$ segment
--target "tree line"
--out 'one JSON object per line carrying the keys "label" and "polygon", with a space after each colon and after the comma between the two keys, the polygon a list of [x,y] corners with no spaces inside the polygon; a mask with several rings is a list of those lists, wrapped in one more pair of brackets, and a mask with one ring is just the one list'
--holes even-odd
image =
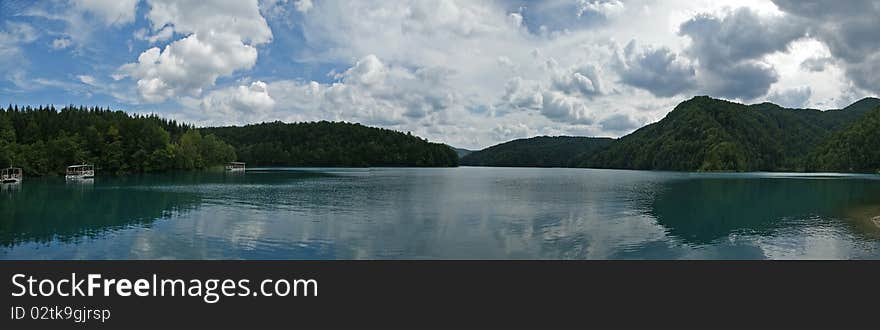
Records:
{"label": "tree line", "polygon": [[320,121],[316,122],[289,123],[275,122],[239,126],[203,128],[204,133],[217,136],[235,147],[239,160],[258,166],[351,166],[355,167],[384,166],[442,167],[458,165],[458,157],[455,151],[447,145],[429,142],[423,138],[392,130],[369,127],[354,123]]}
{"label": "tree line", "polygon": [[93,164],[103,173],[119,174],[176,170],[202,169],[237,160],[246,162],[251,166],[458,166],[458,155],[446,145],[429,142],[412,134],[348,123],[336,122],[283,123],[277,122],[234,127],[197,128],[191,125],[150,115],[131,114],[98,107],[67,106],[57,110],[54,106],[24,107],[12,105],[5,109],[0,108],[0,167],[22,167],[26,175],[35,176],[63,174],[67,166],[78,164]]}
{"label": "tree line", "polygon": [[54,106],[21,107],[11,105],[0,113],[0,167],[14,166],[23,168],[25,174],[34,176],[63,174],[67,166],[77,164],[94,164],[101,172],[118,174],[159,171],[175,169],[199,169],[221,164],[236,159],[235,150],[228,144],[213,135],[204,135],[193,126],[151,115],[134,115],[99,107],[67,106],[57,110]]}

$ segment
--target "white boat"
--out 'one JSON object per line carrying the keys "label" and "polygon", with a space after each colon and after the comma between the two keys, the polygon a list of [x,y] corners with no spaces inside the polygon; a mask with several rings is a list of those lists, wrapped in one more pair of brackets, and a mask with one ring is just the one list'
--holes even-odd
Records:
{"label": "white boat", "polygon": [[94,178],[94,173],[95,173],[93,165],[74,165],[72,166],[67,166],[65,178],[68,180],[74,180],[89,179]]}
{"label": "white boat", "polygon": [[242,172],[246,170],[246,167],[244,162],[229,162],[225,167],[226,171],[235,172]]}
{"label": "white boat", "polygon": [[0,170],[0,183],[20,183],[23,178],[23,173],[21,168],[10,167]]}

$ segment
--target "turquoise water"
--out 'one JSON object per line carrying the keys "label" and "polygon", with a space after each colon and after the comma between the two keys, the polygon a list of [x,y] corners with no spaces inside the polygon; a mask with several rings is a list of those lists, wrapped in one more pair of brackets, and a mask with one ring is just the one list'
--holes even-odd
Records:
{"label": "turquoise water", "polygon": [[0,192],[0,259],[768,259],[820,259],[880,258],[880,220],[880,176],[867,175],[739,173],[711,174],[575,169],[461,168],[285,169],[250,169],[244,174],[196,172],[120,177],[98,177],[91,182],[68,183],[58,178],[28,178],[19,186],[3,186]]}

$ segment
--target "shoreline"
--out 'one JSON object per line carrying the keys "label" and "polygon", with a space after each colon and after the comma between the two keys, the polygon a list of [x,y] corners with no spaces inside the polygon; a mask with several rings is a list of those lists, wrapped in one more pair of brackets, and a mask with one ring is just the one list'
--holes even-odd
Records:
{"label": "shoreline", "polygon": [[[813,179],[827,179],[861,177],[872,177],[880,178],[880,173],[860,172],[807,172],[785,171],[691,171],[657,170],[626,169],[606,168],[566,167],[505,166],[490,166],[461,165],[457,166],[367,166],[363,167],[343,166],[258,166],[248,167],[245,172],[258,171],[269,171],[281,169],[292,170],[350,169],[355,170],[384,169],[442,169],[463,168],[486,169],[517,169],[590,170],[613,171],[643,172],[658,173],[713,175],[751,175],[760,174],[778,177]],[[95,178],[106,177],[134,177],[142,175],[154,175],[188,173],[227,173],[222,166],[214,166],[205,169],[179,170],[127,173],[120,174],[110,173],[97,173]],[[25,178],[64,178],[64,175],[25,176]]]}

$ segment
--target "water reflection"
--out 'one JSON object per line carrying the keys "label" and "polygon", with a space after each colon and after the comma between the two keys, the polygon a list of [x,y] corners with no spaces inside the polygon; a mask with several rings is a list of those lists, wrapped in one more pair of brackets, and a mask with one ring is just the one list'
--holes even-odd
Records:
{"label": "water reflection", "polygon": [[117,229],[136,224],[146,224],[174,213],[191,209],[199,203],[200,199],[197,194],[173,193],[131,189],[123,189],[117,186],[105,186],[95,187],[94,182],[79,181],[63,183],[50,179],[45,180],[33,179],[22,185],[16,193],[3,200],[0,210],[0,246],[11,246],[24,242],[43,242],[56,241],[67,242],[82,236],[94,236],[111,229]]}
{"label": "water reflection", "polygon": [[454,168],[450,169],[251,169],[244,175],[219,172],[187,172],[113,178],[104,176],[84,187],[53,180],[30,180],[21,190],[0,200],[0,258],[55,259],[422,259],[634,259],[880,258],[880,236],[872,219],[880,214],[880,180],[860,177],[818,178],[760,174],[705,174],[567,169]]}
{"label": "water reflection", "polygon": [[4,193],[10,195],[18,191],[20,191],[21,187],[21,183],[19,182],[17,183],[0,183],[0,193]]}
{"label": "water reflection", "polygon": [[[771,178],[725,179],[711,178],[705,179],[673,180],[663,185],[650,205],[650,214],[673,235],[693,244],[706,244],[734,233],[771,235],[779,228],[784,226],[817,225],[834,220],[855,220],[853,210],[862,209],[866,217],[871,214],[880,215],[869,205],[880,205],[880,185],[875,180],[794,178]],[[853,226],[860,233],[868,233],[872,229],[864,226]],[[848,225],[854,225],[865,221],[848,221]]]}

